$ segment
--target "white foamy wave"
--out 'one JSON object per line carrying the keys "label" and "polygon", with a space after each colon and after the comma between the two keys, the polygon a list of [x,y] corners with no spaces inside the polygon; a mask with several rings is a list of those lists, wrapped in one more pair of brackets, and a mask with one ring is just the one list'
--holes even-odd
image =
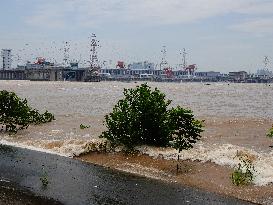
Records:
{"label": "white foamy wave", "polygon": [[103,147],[105,140],[95,138],[87,141],[74,139],[68,140],[32,140],[21,142],[16,142],[10,141],[3,139],[0,140],[0,144],[12,146],[22,148],[53,154],[54,154],[67,157],[72,157],[92,151],[100,151],[105,148],[103,148]]}
{"label": "white foamy wave", "polygon": [[36,151],[43,152],[51,154],[54,154],[62,156],[67,156],[59,153],[58,153],[48,150],[40,148],[37,148],[37,147],[24,144],[16,142],[6,141],[8,140],[1,139],[0,141],[0,145],[4,145],[16,147],[20,148],[33,150]]}
{"label": "white foamy wave", "polygon": [[[266,185],[273,182],[273,152],[267,153],[260,153],[256,151],[242,147],[229,144],[219,145],[207,145],[200,143],[194,148],[189,150],[184,150],[179,154],[181,160],[188,160],[206,162],[212,162],[219,165],[224,166],[234,167],[240,162],[237,156],[239,154],[245,154],[251,157],[256,172],[255,173],[254,184],[260,186]],[[69,157],[79,156],[79,155],[93,151],[104,151],[109,148],[106,146],[110,145],[103,139],[95,138],[87,140],[80,139],[58,140],[29,140],[21,142],[14,142],[9,140],[3,139],[0,140],[0,144],[8,145],[43,152]],[[176,150],[171,148],[159,148],[144,146],[136,148],[143,154],[146,154],[155,158],[162,158],[168,160],[176,160],[178,154]]]}
{"label": "white foamy wave", "polygon": [[[209,145],[200,144],[194,148],[190,150],[184,150],[179,154],[181,160],[186,160],[206,162],[212,162],[219,165],[223,165],[232,167],[236,166],[240,162],[237,156],[239,152],[240,153],[245,154],[251,157],[253,164],[255,168],[255,177],[253,181],[255,185],[261,186],[273,183],[273,152],[267,153],[260,153],[253,150],[242,147],[229,144],[207,146]],[[152,157],[157,158],[163,158],[169,160],[173,159],[176,160],[178,154],[175,149],[167,148],[156,148],[152,147],[143,146],[137,148],[142,154],[146,154]]]}

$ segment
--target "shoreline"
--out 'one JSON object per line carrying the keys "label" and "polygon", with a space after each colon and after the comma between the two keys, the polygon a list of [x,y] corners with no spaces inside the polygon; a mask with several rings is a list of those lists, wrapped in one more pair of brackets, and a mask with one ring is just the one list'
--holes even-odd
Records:
{"label": "shoreline", "polygon": [[[231,168],[239,163],[234,158],[237,151],[250,154],[255,157],[255,165],[261,175],[255,181],[255,185],[269,184],[270,189],[273,182],[273,149],[268,147],[272,144],[272,139],[266,138],[266,133],[271,128],[273,120],[272,103],[273,92],[272,87],[256,85],[228,85],[216,83],[212,87],[200,84],[180,84],[175,85],[155,83],[148,83],[153,87],[157,87],[165,93],[168,99],[173,100],[173,106],[180,105],[194,111],[196,117],[201,120],[205,118],[205,131],[202,135],[202,139],[192,149],[181,154],[183,174],[175,175],[175,163],[176,151],[156,149],[149,147],[141,147],[139,151],[143,154],[139,156],[124,157],[121,153],[111,154],[101,154],[93,152],[79,157],[77,159],[83,158],[90,163],[86,166],[93,167],[93,163],[108,167],[112,170],[120,170],[158,179],[165,179],[164,183],[172,181],[179,186],[187,185],[216,193],[223,192],[232,195],[245,194],[244,198],[252,197],[251,200],[260,201],[265,204],[273,203],[273,194],[265,189],[261,194],[265,199],[256,199],[254,195],[259,195],[259,187],[252,186],[239,189],[232,185],[229,179]],[[32,106],[40,110],[46,109],[53,113],[57,116],[55,121],[43,125],[31,126],[26,130],[21,130],[15,137],[0,133],[0,143],[18,147],[13,149],[26,156],[29,161],[40,159],[45,160],[45,165],[54,167],[53,172],[58,171],[58,176],[62,177],[61,172],[57,166],[74,167],[74,163],[86,170],[82,164],[88,163],[69,158],[63,158],[58,155],[71,157],[92,151],[101,150],[97,147],[102,143],[97,137],[106,129],[103,123],[104,115],[112,110],[113,106],[122,96],[122,89],[136,87],[136,83],[127,83],[107,82],[99,84],[95,83],[83,84],[57,82],[48,84],[41,82],[33,84],[32,82],[0,82],[4,89],[16,92],[22,98],[26,97]],[[36,180],[36,189],[40,184],[39,177],[45,168],[38,161],[36,169],[31,165],[12,162],[2,160],[3,166],[20,164],[23,173],[31,168],[31,174],[36,173],[29,181]],[[87,129],[80,129],[80,123],[91,126]],[[57,163],[48,161],[48,158],[61,160]],[[38,159],[32,159],[28,154],[33,153]],[[12,161],[5,153],[2,157]],[[11,166],[6,169],[16,172]],[[21,160],[25,156],[16,156]],[[20,148],[26,148],[31,150],[24,150]]]}
{"label": "shoreline", "polygon": [[[273,153],[269,146],[273,142],[265,136],[268,127],[272,125],[272,119],[234,118],[214,118],[205,121],[206,125],[206,130],[200,142],[204,144],[194,146],[198,149],[192,149],[193,152],[184,155],[183,159],[189,159],[184,161],[185,168],[182,174],[176,177],[176,163],[173,159],[171,151],[165,160],[161,149],[151,149],[146,150],[151,156],[145,155],[145,147],[142,151],[143,156],[123,156],[122,153],[100,153],[92,152],[88,154],[84,154],[73,158],[94,164],[100,165],[114,170],[118,170],[167,182],[171,181],[175,184],[184,185],[206,191],[236,198],[262,204],[273,204],[273,187],[272,183],[269,185],[260,187],[252,185],[244,187],[237,187],[231,184],[230,176],[232,170],[231,166],[226,166],[237,162],[233,160],[237,148],[255,155],[258,159],[262,156],[263,160],[259,165],[268,169],[266,162],[269,159],[267,155],[272,156]],[[32,147],[25,146],[24,148],[31,149],[39,152],[56,155],[57,158],[63,154],[52,151],[54,150],[62,150],[63,142],[58,141],[49,141],[49,144],[45,144],[44,149],[31,143]],[[47,125],[31,127],[23,132],[30,133],[37,133],[46,127],[49,133],[53,133],[58,135],[65,134],[55,129],[64,121],[70,121],[70,117],[52,123]],[[80,140],[70,141],[75,144],[77,149],[82,148],[81,151],[86,150],[87,152],[91,149],[84,149],[84,141]],[[72,128],[73,132],[84,136],[94,129],[81,130]],[[209,161],[221,159],[213,156],[217,154],[218,157],[223,157],[221,166]],[[230,149],[225,149],[225,143],[232,143]],[[205,162],[197,162],[198,158],[209,159]],[[96,141],[91,139],[90,146],[95,145]],[[16,146],[19,150],[22,146],[19,141]],[[8,145],[13,146],[17,144],[9,144],[7,140]],[[245,147],[236,147],[243,144]],[[70,158],[73,156],[62,155]],[[96,131],[100,132],[100,128]],[[68,148],[71,144],[67,144]],[[272,175],[270,170],[268,173]],[[195,159],[195,162],[190,161]],[[273,161],[270,161],[271,166]],[[211,145],[208,147],[204,146]]]}
{"label": "shoreline", "polygon": [[243,186],[237,186],[233,185],[230,178],[232,170],[229,166],[221,166],[211,162],[201,162],[186,160],[180,162],[180,170],[178,175],[176,171],[177,160],[168,160],[161,158],[153,158],[144,154],[138,154],[130,155],[119,152],[117,153],[110,153],[90,152],[90,153],[81,155],[75,158],[75,159],[86,162],[103,166],[109,168],[123,171],[159,180],[166,181],[183,186],[187,186],[200,189],[205,191],[222,195],[228,197],[232,197],[257,204],[273,204],[273,184],[262,186],[256,186],[252,184]]}
{"label": "shoreline", "polygon": [[[139,204],[190,204],[239,204],[252,204],[245,201],[223,196],[198,189],[180,185],[176,183],[167,182],[139,176],[135,174],[130,174],[123,171],[119,171],[101,166],[65,157],[64,157],[25,149],[0,145],[0,179],[5,179],[17,184],[38,196],[47,198],[51,198],[64,204],[70,205],[79,204]],[[40,178],[46,173],[49,183],[47,187],[43,187]]]}

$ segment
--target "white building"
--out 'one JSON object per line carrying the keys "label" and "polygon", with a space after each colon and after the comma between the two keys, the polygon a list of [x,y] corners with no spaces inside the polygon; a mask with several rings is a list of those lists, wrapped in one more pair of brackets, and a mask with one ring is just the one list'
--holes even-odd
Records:
{"label": "white building", "polygon": [[11,49],[2,49],[1,53],[2,69],[5,70],[10,70],[11,68],[12,59],[11,58]]}
{"label": "white building", "polygon": [[151,63],[147,61],[143,61],[145,62],[140,62],[129,64],[128,67],[130,70],[155,70],[155,66],[154,63]]}

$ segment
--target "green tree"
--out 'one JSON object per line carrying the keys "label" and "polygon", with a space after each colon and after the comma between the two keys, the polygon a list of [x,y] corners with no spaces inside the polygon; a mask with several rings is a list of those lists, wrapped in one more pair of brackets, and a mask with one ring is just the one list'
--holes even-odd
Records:
{"label": "green tree", "polygon": [[6,131],[16,133],[18,130],[25,129],[31,124],[37,124],[49,122],[53,120],[54,120],[54,118],[53,114],[52,114],[47,111],[45,113],[41,114],[36,109],[32,109],[27,103],[27,99],[21,99],[13,92],[9,92],[5,90],[1,91],[0,92],[0,124],[5,125],[6,127]]}
{"label": "green tree", "polygon": [[100,137],[106,138],[114,144],[124,146],[128,149],[132,149],[136,146],[141,145],[164,146],[173,146],[180,151],[183,149],[191,148],[196,141],[200,139],[200,134],[202,131],[202,125],[200,121],[194,119],[194,117],[191,111],[179,107],[168,110],[168,107],[172,101],[166,99],[165,93],[160,92],[156,87],[153,91],[146,83],[133,89],[124,89],[124,98],[118,101],[118,102],[114,107],[112,113],[105,116],[105,123],[108,131],[103,132]]}
{"label": "green tree", "polygon": [[109,129],[102,133],[101,137],[105,137],[113,143],[119,145],[123,145],[127,148],[131,149],[138,145],[147,144],[145,145],[167,146],[170,139],[170,133],[167,118],[168,120],[168,115],[167,108],[171,101],[165,99],[165,94],[161,93],[157,88],[152,91],[150,87],[146,84],[142,84],[141,86],[137,86],[136,89],[124,89],[124,99],[119,100],[117,104],[113,107],[113,112],[105,116],[106,127]]}
{"label": "green tree", "polygon": [[177,108],[172,108],[169,112],[169,121],[172,133],[172,140],[171,144],[174,148],[178,150],[177,161],[177,173],[179,169],[179,155],[182,150],[186,150],[192,148],[193,148],[193,144],[194,144],[199,140],[201,139],[201,135],[200,135],[203,130],[202,128],[203,126],[201,121],[195,119],[193,114],[191,110],[187,109],[184,109],[179,106],[175,107]]}

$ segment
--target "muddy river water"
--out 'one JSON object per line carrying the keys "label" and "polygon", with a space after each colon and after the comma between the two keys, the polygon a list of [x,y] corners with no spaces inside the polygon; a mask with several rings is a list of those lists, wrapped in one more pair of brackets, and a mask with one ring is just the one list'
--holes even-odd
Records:
{"label": "muddy river water", "polygon": [[[223,165],[233,166],[239,161],[233,158],[239,150],[254,156],[255,162],[260,168],[255,184],[262,185],[273,182],[273,153],[269,146],[272,141],[265,136],[273,121],[273,84],[244,84],[212,83],[208,85],[201,83],[148,83],[152,88],[156,87],[166,94],[167,98],[172,100],[172,106],[178,105],[192,109],[196,117],[205,121],[205,131],[201,140],[194,149],[183,153],[182,158],[191,160],[210,161]],[[43,125],[31,126],[26,130],[20,131],[16,136],[10,136],[5,133],[0,133],[0,143],[10,145],[59,154],[59,155],[70,156],[78,155],[86,151],[87,144],[96,143],[100,134],[105,128],[103,124],[104,115],[110,112],[118,100],[122,98],[124,88],[133,88],[141,83],[137,82],[128,83],[116,82],[85,83],[79,82],[42,82],[20,81],[0,81],[0,90],[14,91],[22,98],[26,98],[32,107],[43,111],[47,110],[55,114],[56,121]],[[175,151],[171,149],[162,151],[155,148],[141,147],[141,151],[154,157],[160,155],[166,158],[176,158]],[[80,124],[89,125],[89,129],[80,129]]]}

